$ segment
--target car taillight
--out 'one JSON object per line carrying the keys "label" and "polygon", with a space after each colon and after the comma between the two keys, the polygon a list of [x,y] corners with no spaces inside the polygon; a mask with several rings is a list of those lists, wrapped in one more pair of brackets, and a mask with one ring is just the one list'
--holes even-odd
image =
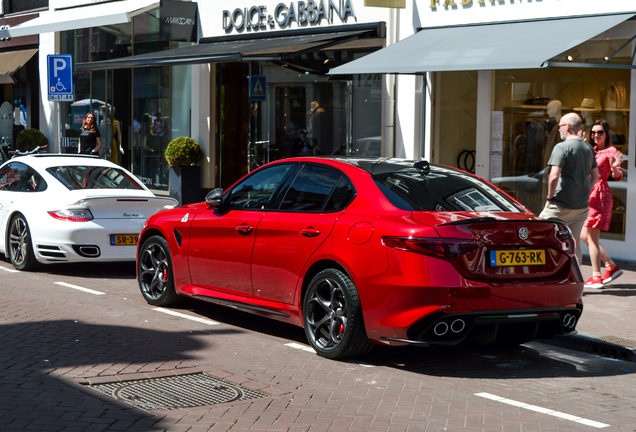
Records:
{"label": "car taillight", "polygon": [[65,210],[51,211],[47,212],[54,218],[60,220],[76,222],[86,222],[91,220],[94,218],[90,210],[86,209],[63,209]]}
{"label": "car taillight", "polygon": [[444,259],[451,259],[475,250],[482,246],[478,241],[462,239],[440,238],[422,238],[400,237],[382,237],[382,242],[385,246],[412,252],[419,253]]}
{"label": "car taillight", "polygon": [[575,253],[576,245],[575,240],[569,228],[569,227],[562,225],[558,225],[558,230],[556,234],[556,240],[560,243],[561,249],[565,252],[570,255],[574,255]]}

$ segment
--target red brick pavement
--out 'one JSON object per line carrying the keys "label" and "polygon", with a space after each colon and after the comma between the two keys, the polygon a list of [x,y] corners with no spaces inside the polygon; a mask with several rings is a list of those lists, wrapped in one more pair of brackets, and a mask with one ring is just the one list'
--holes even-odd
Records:
{"label": "red brick pavement", "polygon": [[[187,303],[179,312],[220,322],[212,326],[156,312],[142,300],[128,267],[123,278],[115,279],[106,271],[90,270],[77,277],[78,267],[51,272],[13,273],[0,269],[0,289],[4,301],[0,305],[0,430],[9,432],[29,430],[44,431],[335,431],[522,431],[596,430],[571,421],[474,396],[478,392],[485,392],[612,425],[608,430],[633,431],[636,419],[632,401],[636,398],[636,385],[626,363],[588,356],[583,358],[555,349],[531,345],[506,349],[378,349],[362,362],[334,362],[285,345],[291,342],[306,345],[302,329],[224,308],[201,303]],[[200,371],[267,393],[266,398],[150,414],[87,389],[84,384],[132,379],[144,376],[161,376]],[[586,308],[579,327],[585,332],[633,338],[633,322],[626,323],[636,281],[636,272],[629,270],[623,277],[603,290],[585,293]],[[53,284],[59,280],[106,293],[98,296]],[[5,269],[11,268],[5,261],[0,264]]]}
{"label": "red brick pavement", "polygon": [[[603,337],[612,336],[636,341],[636,266],[622,265],[623,275],[613,282],[609,283],[603,289],[584,289],[584,311],[577,328],[579,332],[591,335],[597,335]],[[582,267],[584,277],[588,278],[592,275],[591,265],[585,264]]]}

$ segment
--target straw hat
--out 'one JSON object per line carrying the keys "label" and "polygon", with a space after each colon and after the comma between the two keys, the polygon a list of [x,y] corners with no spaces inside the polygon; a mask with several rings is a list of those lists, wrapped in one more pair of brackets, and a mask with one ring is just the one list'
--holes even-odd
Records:
{"label": "straw hat", "polygon": [[595,103],[594,99],[586,98],[584,98],[579,107],[575,107],[574,110],[579,111],[598,111],[595,107]]}

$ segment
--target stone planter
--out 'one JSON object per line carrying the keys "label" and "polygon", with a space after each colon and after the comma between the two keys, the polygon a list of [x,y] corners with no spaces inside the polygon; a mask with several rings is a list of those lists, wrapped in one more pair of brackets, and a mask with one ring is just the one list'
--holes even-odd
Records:
{"label": "stone planter", "polygon": [[205,195],[204,190],[201,186],[201,166],[185,166],[183,167],[169,167],[169,191],[170,197],[177,199],[180,205],[205,201]]}

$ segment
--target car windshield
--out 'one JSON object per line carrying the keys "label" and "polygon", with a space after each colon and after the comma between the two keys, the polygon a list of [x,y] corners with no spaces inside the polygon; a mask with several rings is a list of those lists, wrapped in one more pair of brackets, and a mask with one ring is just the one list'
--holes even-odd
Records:
{"label": "car windshield", "polygon": [[70,190],[89,189],[126,189],[143,190],[143,187],[124,171],[117,168],[94,166],[59,166],[57,167],[46,168],[48,172]]}
{"label": "car windshield", "polygon": [[472,211],[521,212],[525,210],[496,189],[476,177],[459,172],[437,167],[432,169],[427,173],[414,168],[403,169],[394,172],[374,174],[373,178],[376,184],[391,203],[402,210],[419,211]]}

